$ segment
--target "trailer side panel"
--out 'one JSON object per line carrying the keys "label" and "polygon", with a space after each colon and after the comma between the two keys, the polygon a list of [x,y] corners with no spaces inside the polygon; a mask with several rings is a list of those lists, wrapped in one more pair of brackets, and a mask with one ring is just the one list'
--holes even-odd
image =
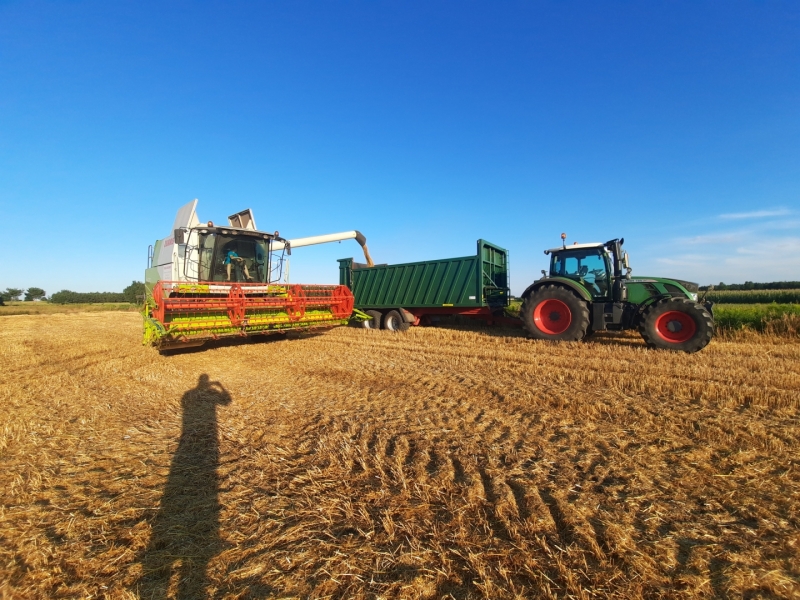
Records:
{"label": "trailer side panel", "polygon": [[442,308],[452,308],[456,309],[489,307],[493,309],[507,306],[509,301],[508,274],[508,251],[483,240],[478,240],[476,255],[464,257],[391,265],[378,265],[371,267],[354,263],[352,259],[340,259],[340,284],[348,286],[354,294],[356,309],[389,309],[402,307],[407,309]]}

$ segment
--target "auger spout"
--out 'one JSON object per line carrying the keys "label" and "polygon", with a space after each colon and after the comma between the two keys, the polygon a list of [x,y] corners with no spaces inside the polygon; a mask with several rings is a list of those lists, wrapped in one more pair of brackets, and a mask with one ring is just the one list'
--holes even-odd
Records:
{"label": "auger spout", "polygon": [[[350,239],[355,239],[362,248],[368,266],[373,267],[374,263],[369,253],[366,242],[366,238],[360,231],[354,230],[350,231],[314,236],[289,240],[289,247],[292,249],[299,247],[321,244]],[[276,241],[273,245],[274,250],[285,248],[285,244]]]}

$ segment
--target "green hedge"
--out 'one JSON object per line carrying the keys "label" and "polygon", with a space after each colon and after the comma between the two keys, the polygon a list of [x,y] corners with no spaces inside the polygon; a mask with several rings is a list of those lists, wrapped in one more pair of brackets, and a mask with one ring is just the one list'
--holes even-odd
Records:
{"label": "green hedge", "polygon": [[145,287],[142,282],[134,281],[120,293],[114,292],[94,292],[84,293],[67,290],[62,290],[51,295],[49,301],[53,303],[62,304],[93,303],[109,303],[128,302],[134,304],[141,303],[145,292]]}
{"label": "green hedge", "polygon": [[95,303],[114,303],[127,301],[125,294],[113,292],[95,292],[85,293],[75,292],[68,290],[62,290],[51,295],[50,302],[60,304]]}

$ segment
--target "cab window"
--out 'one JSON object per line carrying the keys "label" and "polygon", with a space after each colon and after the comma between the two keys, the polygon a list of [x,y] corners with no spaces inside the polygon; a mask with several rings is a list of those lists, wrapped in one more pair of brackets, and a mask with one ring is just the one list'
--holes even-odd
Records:
{"label": "cab window", "polygon": [[584,251],[561,252],[552,256],[551,263],[550,275],[554,277],[566,277],[578,281],[595,297],[603,297],[608,294],[609,284],[609,271],[605,253],[597,250],[587,250]]}
{"label": "cab window", "polygon": [[200,251],[199,281],[210,281],[211,268],[212,264],[213,252],[216,236],[213,232],[207,235],[201,236]]}
{"label": "cab window", "polygon": [[[201,237],[200,270],[200,279],[204,281],[224,282],[229,281],[242,282],[251,281],[257,283],[267,283],[269,265],[268,242],[257,238],[237,236],[216,235],[212,233]],[[230,261],[230,267],[225,261],[230,251],[238,260]]]}

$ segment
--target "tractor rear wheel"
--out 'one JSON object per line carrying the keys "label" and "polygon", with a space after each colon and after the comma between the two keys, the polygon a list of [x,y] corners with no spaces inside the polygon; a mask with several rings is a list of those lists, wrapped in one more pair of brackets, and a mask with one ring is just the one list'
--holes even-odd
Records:
{"label": "tractor rear wheel", "polygon": [[565,288],[557,286],[549,285],[538,289],[526,298],[521,308],[520,315],[528,332],[536,339],[565,341],[578,341],[584,339],[589,326],[589,311],[587,303]]}
{"label": "tractor rear wheel", "polygon": [[383,329],[391,331],[400,332],[406,331],[410,327],[410,323],[405,322],[400,313],[395,310],[390,310],[383,318]]}
{"label": "tractor rear wheel", "polygon": [[648,346],[658,348],[690,353],[699,351],[709,343],[713,336],[714,329],[713,318],[704,307],[685,298],[671,298],[655,303],[645,313],[640,324],[640,333]]}
{"label": "tractor rear wheel", "polygon": [[361,323],[362,328],[366,329],[370,329],[379,330],[381,327],[381,323],[383,315],[379,311],[373,310],[368,310],[364,312],[371,317],[369,320],[363,321]]}

